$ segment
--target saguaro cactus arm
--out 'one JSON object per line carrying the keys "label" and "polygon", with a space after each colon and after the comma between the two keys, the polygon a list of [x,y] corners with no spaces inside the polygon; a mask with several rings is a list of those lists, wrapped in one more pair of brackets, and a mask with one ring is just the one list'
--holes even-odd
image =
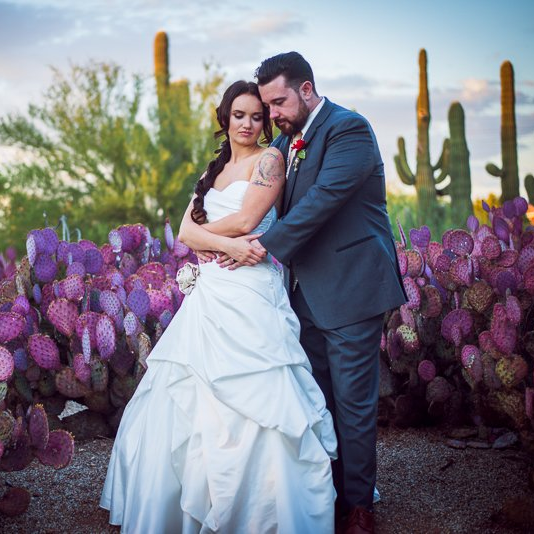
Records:
{"label": "saguaro cactus arm", "polygon": [[415,185],[415,176],[411,170],[407,161],[405,145],[405,141],[403,137],[398,137],[398,148],[399,154],[395,155],[394,158],[395,163],[398,174],[404,184],[409,185]]}
{"label": "saguaro cactus arm", "polygon": [[532,174],[528,174],[525,178],[524,182],[525,188],[527,192],[528,198],[530,204],[534,204],[534,177]]}
{"label": "saguaro cactus arm", "polygon": [[443,143],[443,147],[438,162],[432,168],[434,171],[439,170],[441,171],[439,175],[435,177],[435,183],[438,184],[442,182],[449,174],[450,148],[450,143],[449,139],[445,139]]}
{"label": "saguaro cactus arm", "polygon": [[497,167],[496,165],[492,163],[488,163],[485,168],[487,172],[491,175],[495,177],[501,177],[503,176],[503,172],[502,168]]}

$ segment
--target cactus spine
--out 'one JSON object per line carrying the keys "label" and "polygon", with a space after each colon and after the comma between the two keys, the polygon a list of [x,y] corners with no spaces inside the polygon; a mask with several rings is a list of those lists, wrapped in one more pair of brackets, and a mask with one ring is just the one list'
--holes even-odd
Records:
{"label": "cactus spine", "polygon": [[516,122],[515,117],[515,100],[514,77],[513,67],[510,61],[506,61],[502,63],[500,71],[501,85],[501,139],[502,167],[498,168],[495,164],[491,163],[486,165],[486,169],[489,174],[501,178],[501,186],[502,192],[501,201],[512,200],[519,195],[519,181],[517,155]]}
{"label": "cactus spine", "polygon": [[449,169],[450,183],[440,193],[445,194],[449,194],[451,198],[451,207],[452,221],[453,225],[464,228],[468,217],[473,214],[473,208],[471,200],[471,182],[469,160],[469,152],[465,135],[465,117],[463,108],[459,102],[454,102],[450,105],[448,116],[450,136],[450,150]]}
{"label": "cactus spine", "polygon": [[[442,153],[437,164],[433,166],[430,160],[429,138],[430,112],[427,71],[427,55],[425,50],[421,49],[419,55],[419,65],[420,69],[419,80],[419,93],[417,101],[417,127],[418,133],[416,174],[412,172],[406,159],[405,141],[403,137],[399,137],[398,142],[399,153],[394,158],[398,174],[404,184],[415,186],[417,194],[419,210],[418,217],[420,223],[436,222],[438,215],[436,189],[436,184],[442,182],[448,174],[448,140],[445,140]],[[441,171],[435,178],[434,174],[437,171]]]}

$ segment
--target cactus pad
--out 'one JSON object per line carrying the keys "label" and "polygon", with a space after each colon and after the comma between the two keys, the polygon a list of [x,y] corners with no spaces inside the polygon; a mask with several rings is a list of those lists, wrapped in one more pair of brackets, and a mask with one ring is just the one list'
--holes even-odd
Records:
{"label": "cactus pad", "polygon": [[102,359],[109,359],[116,349],[116,337],[115,328],[111,319],[106,315],[102,315],[99,319],[96,325],[96,346]]}
{"label": "cactus pad", "polygon": [[74,453],[74,440],[71,434],[64,430],[55,430],[50,432],[47,447],[43,450],[35,450],[35,454],[41,463],[45,465],[51,466],[57,469],[63,468],[70,464]]}
{"label": "cactus pad", "polygon": [[28,509],[31,499],[31,495],[27,489],[19,487],[9,487],[0,499],[0,513],[8,517],[14,517],[23,514]]}
{"label": "cactus pad", "polygon": [[436,376],[436,369],[435,365],[432,361],[428,360],[422,360],[418,366],[418,374],[421,379],[426,382],[432,381]]}
{"label": "cactus pad", "polygon": [[23,333],[26,323],[24,317],[17,313],[8,311],[6,312],[0,312],[0,343],[6,343],[16,338]]}
{"label": "cactus pad", "polygon": [[35,404],[31,409],[28,419],[28,433],[32,447],[41,450],[45,449],[47,445],[49,436],[49,429],[47,416],[42,404]]}
{"label": "cactus pad", "polygon": [[6,348],[0,345],[0,381],[5,381],[9,380],[14,371],[15,365],[14,359],[12,353]]}
{"label": "cactus pad", "polygon": [[42,334],[32,334],[28,340],[28,350],[30,354],[39,367],[50,370],[57,370],[61,367],[58,347],[53,339],[46,335]]}
{"label": "cactus pad", "polygon": [[50,321],[57,329],[61,333],[69,337],[73,334],[78,316],[78,308],[76,304],[64,298],[59,298],[52,301],[49,306],[47,311],[47,315]]}

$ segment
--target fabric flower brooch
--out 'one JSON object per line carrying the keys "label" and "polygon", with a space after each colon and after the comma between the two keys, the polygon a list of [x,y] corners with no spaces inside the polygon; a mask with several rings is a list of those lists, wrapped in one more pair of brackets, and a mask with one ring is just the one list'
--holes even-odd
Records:
{"label": "fabric flower brooch", "polygon": [[199,266],[190,262],[187,262],[182,268],[178,270],[176,280],[178,283],[180,291],[186,295],[190,294],[196,284],[196,280],[199,274]]}
{"label": "fabric flower brooch", "polygon": [[306,141],[303,139],[297,139],[291,146],[291,150],[295,150],[296,152],[293,163],[294,171],[296,172],[298,168],[300,161],[306,158]]}

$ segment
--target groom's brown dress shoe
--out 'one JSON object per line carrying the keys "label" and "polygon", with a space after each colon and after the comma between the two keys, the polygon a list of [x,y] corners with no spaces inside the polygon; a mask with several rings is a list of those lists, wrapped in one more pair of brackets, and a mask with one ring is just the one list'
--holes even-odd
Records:
{"label": "groom's brown dress shoe", "polygon": [[350,511],[346,519],[343,534],[374,534],[374,517],[373,513],[361,507],[353,507]]}

